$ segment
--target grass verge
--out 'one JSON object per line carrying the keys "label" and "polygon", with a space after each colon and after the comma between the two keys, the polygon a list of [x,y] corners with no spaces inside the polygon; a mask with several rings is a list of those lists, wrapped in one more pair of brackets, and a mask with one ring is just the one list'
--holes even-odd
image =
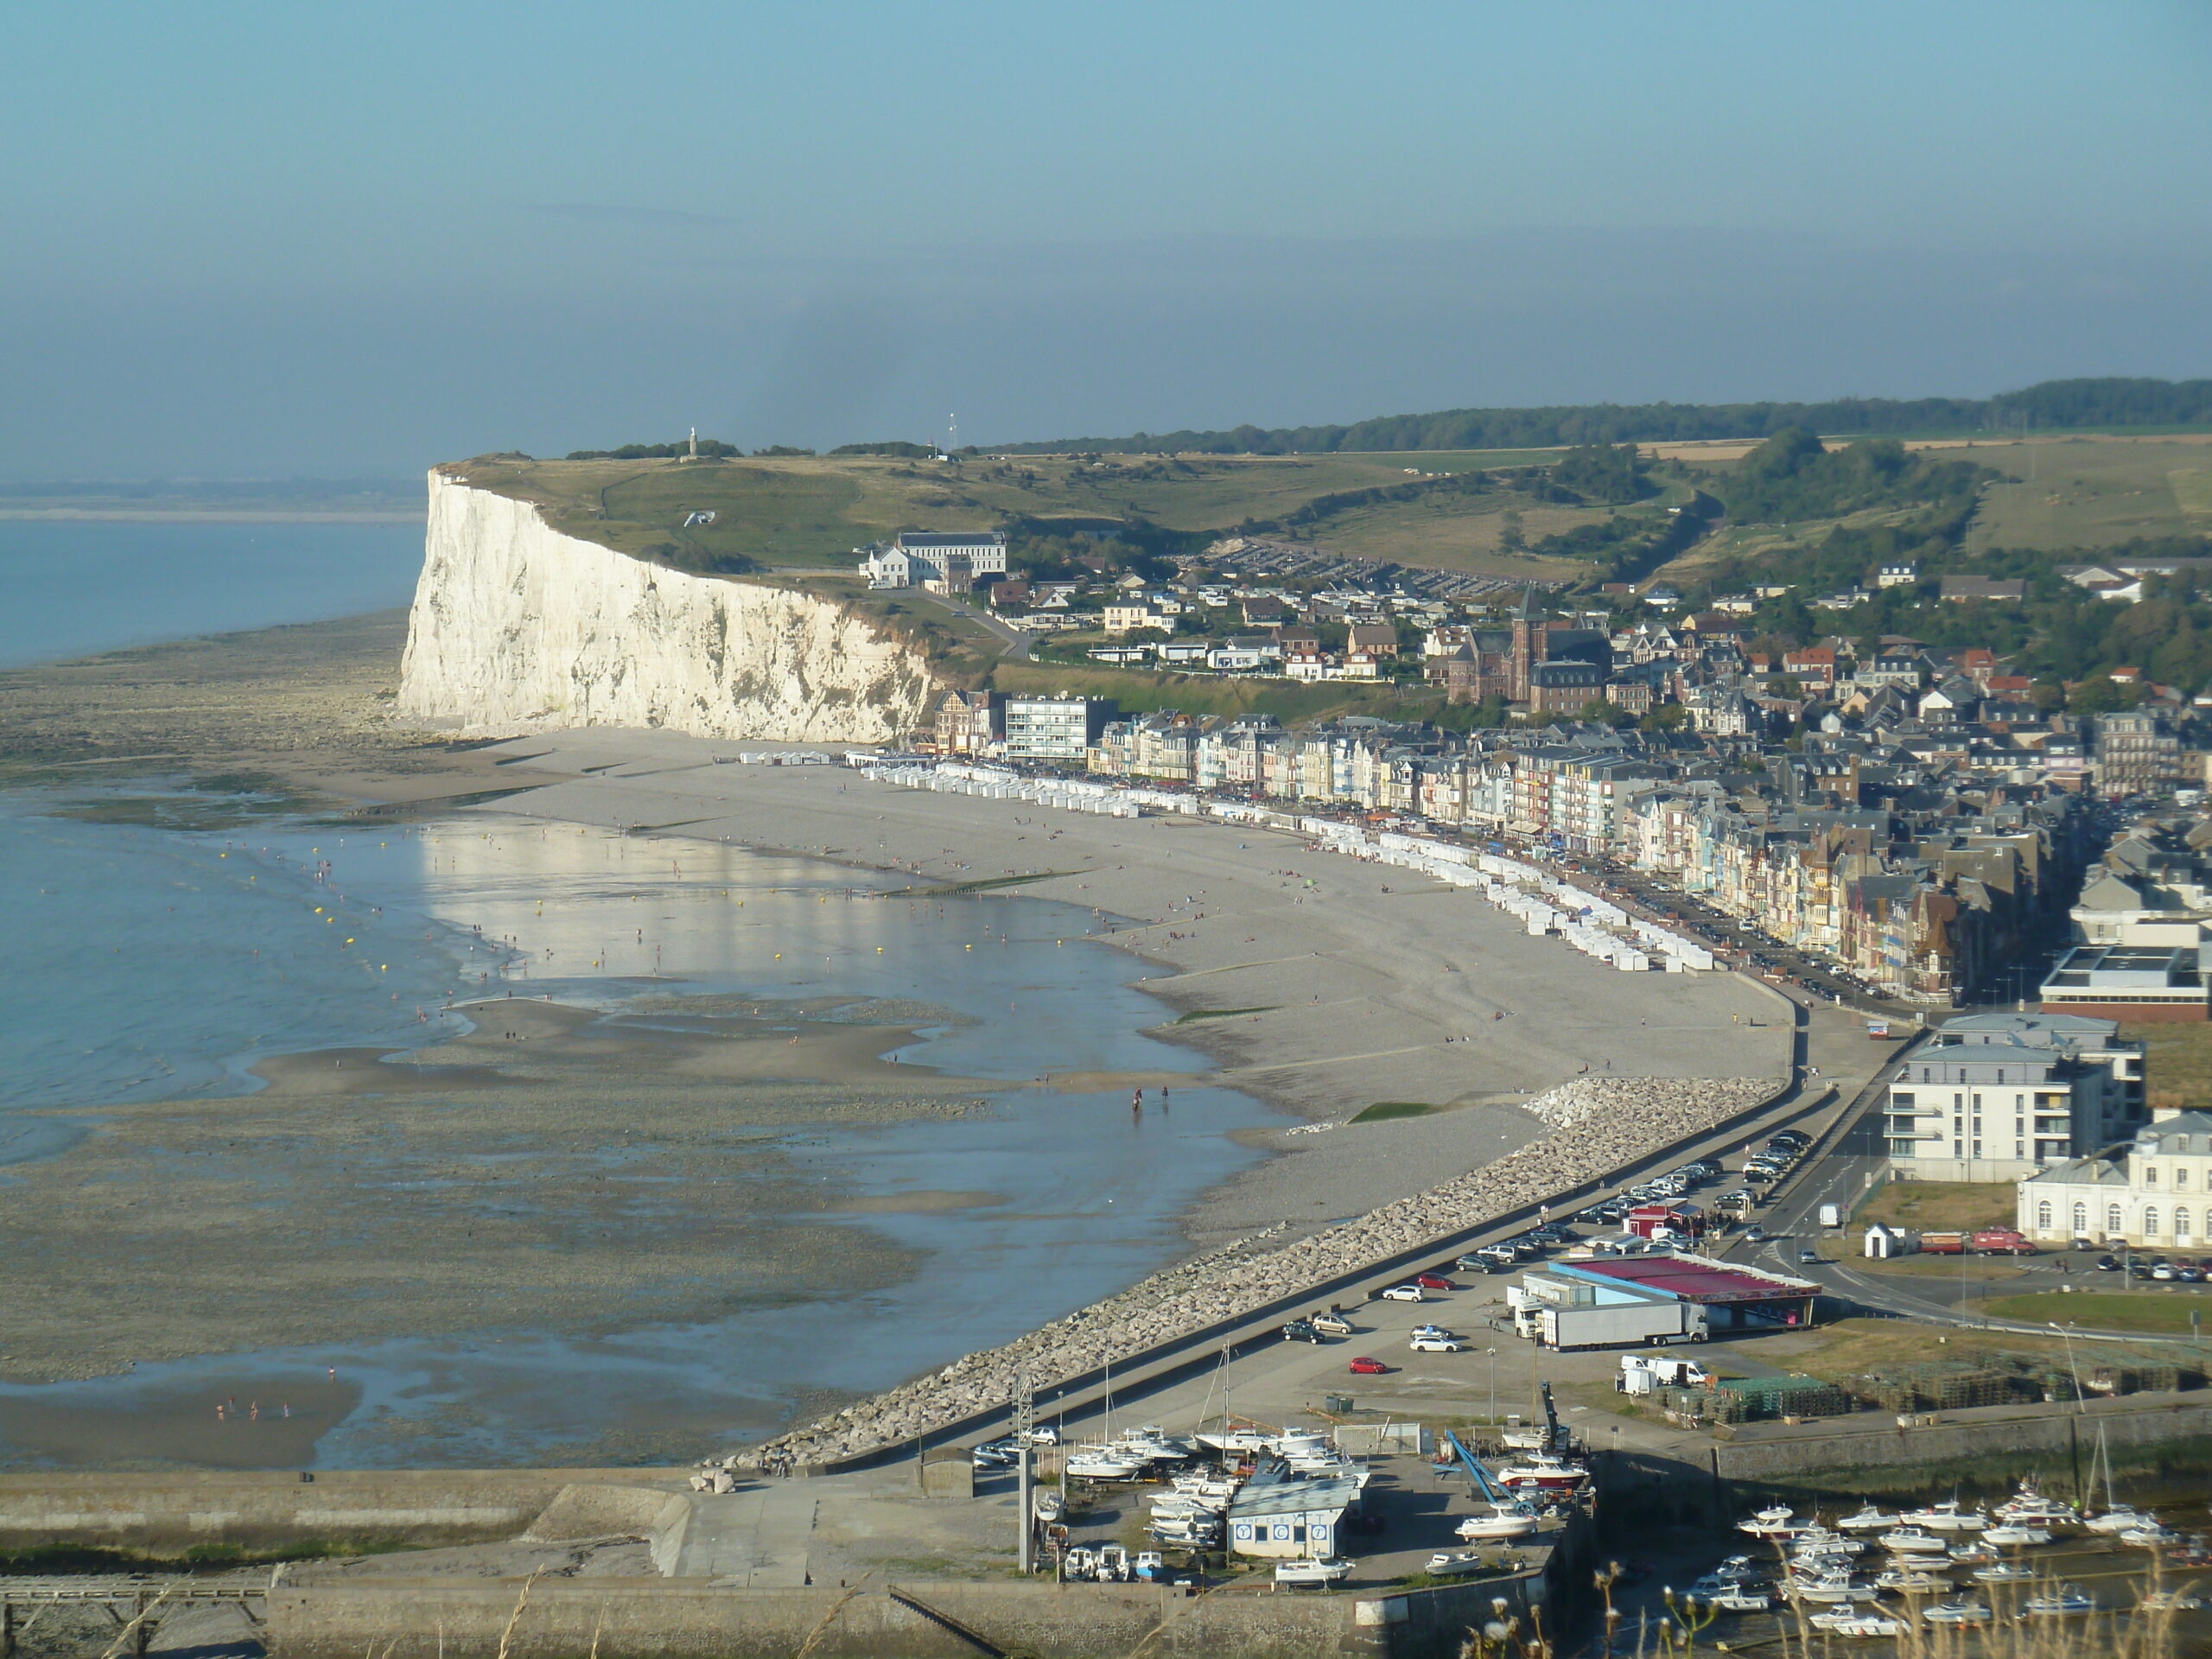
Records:
{"label": "grass verge", "polygon": [[1372,1104],[1349,1120],[1351,1123],[1375,1122],[1428,1116],[1437,1109],[1429,1103],[1412,1102],[1379,1102]]}
{"label": "grass verge", "polygon": [[2069,1324],[2097,1329],[2185,1336],[2190,1333],[2190,1314],[2204,1311],[2207,1298],[2193,1286],[2172,1294],[2116,1292],[2061,1293],[2046,1292],[1990,1300],[1981,1304],[1982,1311],[1993,1317],[2023,1322]]}

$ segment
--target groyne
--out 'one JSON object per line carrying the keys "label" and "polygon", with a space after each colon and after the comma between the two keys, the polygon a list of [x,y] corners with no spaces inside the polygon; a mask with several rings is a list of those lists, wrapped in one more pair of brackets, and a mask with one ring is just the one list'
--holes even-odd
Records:
{"label": "groyne", "polygon": [[1239,1242],[1177,1267],[1000,1347],[967,1355],[945,1368],[730,1456],[730,1467],[760,1466],[773,1459],[817,1471],[850,1465],[1007,1406],[1021,1389],[1065,1388],[1109,1363],[1118,1364],[1250,1317],[1276,1302],[1324,1294],[1331,1285],[1547,1200],[1586,1190],[1612,1174],[1769,1103],[1786,1084],[1778,1078],[1681,1079],[1586,1077],[1560,1086],[1529,1102],[1524,1109],[1553,1126],[1552,1132],[1466,1175],[1289,1243],[1270,1247],[1268,1233]]}

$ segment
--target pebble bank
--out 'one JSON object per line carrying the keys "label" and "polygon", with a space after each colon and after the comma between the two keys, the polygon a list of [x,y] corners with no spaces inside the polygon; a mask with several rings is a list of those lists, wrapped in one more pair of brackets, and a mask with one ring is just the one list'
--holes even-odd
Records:
{"label": "pebble bank", "polygon": [[1253,1236],[1172,1268],[1002,1346],[969,1354],[936,1372],[802,1426],[732,1457],[732,1467],[786,1459],[802,1465],[833,1462],[912,1440],[1013,1400],[1022,1378],[1039,1391],[1397,1255],[1602,1179],[1675,1144],[1706,1133],[1772,1097],[1782,1084],[1774,1078],[1704,1079],[1592,1077],[1574,1079],[1529,1101],[1523,1109],[1553,1127],[1549,1134],[1466,1175],[1287,1244],[1274,1243],[1282,1228]]}

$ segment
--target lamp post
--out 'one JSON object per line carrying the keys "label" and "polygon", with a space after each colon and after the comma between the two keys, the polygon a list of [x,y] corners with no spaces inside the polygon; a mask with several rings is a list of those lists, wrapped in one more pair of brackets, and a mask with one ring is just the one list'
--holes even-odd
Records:
{"label": "lamp post", "polygon": [[1496,1402],[1495,1363],[1497,1351],[1494,1345],[1485,1350],[1488,1362],[1489,1384],[1489,1420],[1491,1434],[1496,1436],[1497,1420]]}

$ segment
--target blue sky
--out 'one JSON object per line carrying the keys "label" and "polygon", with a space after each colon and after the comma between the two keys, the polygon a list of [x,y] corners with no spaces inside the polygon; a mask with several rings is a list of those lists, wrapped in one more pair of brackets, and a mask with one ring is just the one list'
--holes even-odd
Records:
{"label": "blue sky", "polygon": [[700,429],[751,445],[939,435],[956,411],[964,442],[1330,419],[1472,404],[1986,392],[2058,374],[2212,372],[2212,9],[2198,3],[1278,4],[950,5],[169,5],[15,8],[0,89],[0,475],[19,478],[391,473],[493,448],[545,453]]}

